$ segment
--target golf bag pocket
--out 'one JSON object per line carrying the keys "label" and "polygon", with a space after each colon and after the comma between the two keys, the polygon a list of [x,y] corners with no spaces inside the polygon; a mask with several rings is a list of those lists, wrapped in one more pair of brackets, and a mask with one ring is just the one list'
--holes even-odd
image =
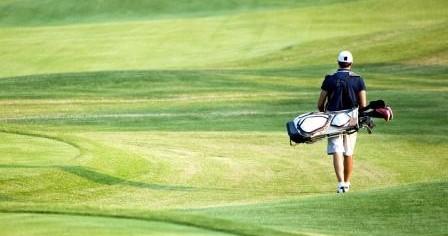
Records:
{"label": "golf bag pocket", "polygon": [[297,116],[294,120],[287,123],[287,130],[291,143],[312,143],[323,138],[335,136],[340,134],[357,132],[358,128],[358,108],[332,112],[313,112],[307,113]]}

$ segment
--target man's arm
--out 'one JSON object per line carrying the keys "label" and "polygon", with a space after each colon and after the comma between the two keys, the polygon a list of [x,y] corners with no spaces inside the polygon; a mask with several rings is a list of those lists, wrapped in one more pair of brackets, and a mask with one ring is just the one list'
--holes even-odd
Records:
{"label": "man's arm", "polygon": [[359,107],[362,108],[366,107],[367,105],[366,90],[361,90],[358,95]]}
{"label": "man's arm", "polygon": [[321,91],[318,102],[317,107],[320,112],[324,112],[325,110],[325,104],[327,97],[327,92],[325,90],[321,90]]}

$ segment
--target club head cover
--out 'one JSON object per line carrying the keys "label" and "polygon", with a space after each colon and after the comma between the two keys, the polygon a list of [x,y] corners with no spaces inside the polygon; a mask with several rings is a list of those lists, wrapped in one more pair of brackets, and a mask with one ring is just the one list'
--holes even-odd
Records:
{"label": "club head cover", "polygon": [[367,110],[373,109],[384,108],[386,107],[386,103],[382,100],[378,100],[374,101],[369,102],[369,104],[365,107],[359,109],[360,112],[369,111]]}
{"label": "club head cover", "polygon": [[377,101],[372,101],[369,103],[369,107],[372,109],[385,108],[386,106],[385,102],[382,100],[375,100]]}
{"label": "club head cover", "polygon": [[385,119],[385,121],[389,121],[393,119],[393,113],[392,109],[388,106],[383,108],[378,108],[373,111],[375,112],[372,112],[372,117],[381,118]]}

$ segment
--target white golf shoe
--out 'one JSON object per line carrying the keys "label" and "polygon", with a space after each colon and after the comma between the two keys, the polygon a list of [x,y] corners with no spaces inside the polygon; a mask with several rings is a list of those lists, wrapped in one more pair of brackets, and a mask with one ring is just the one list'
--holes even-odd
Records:
{"label": "white golf shoe", "polygon": [[350,188],[350,183],[346,183],[342,182],[338,184],[337,189],[337,193],[344,193],[349,192]]}
{"label": "white golf shoe", "polygon": [[345,184],[342,182],[338,184],[337,188],[337,192],[338,194],[341,193],[345,193]]}
{"label": "white golf shoe", "polygon": [[350,183],[348,182],[347,184],[347,181],[343,187],[344,188],[344,192],[349,192],[350,190]]}

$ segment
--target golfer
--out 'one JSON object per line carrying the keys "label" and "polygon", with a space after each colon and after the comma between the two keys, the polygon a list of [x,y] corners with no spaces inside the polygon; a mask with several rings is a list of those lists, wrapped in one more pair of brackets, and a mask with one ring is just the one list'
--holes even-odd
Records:
{"label": "golfer", "polygon": [[[366,88],[363,79],[358,75],[351,71],[353,60],[352,54],[348,51],[341,51],[338,56],[339,69],[334,74],[326,76],[322,84],[320,96],[318,102],[318,107],[319,111],[336,111],[357,108],[366,106]],[[357,136],[357,132],[350,134],[345,134],[334,137],[328,138],[327,154],[333,156],[333,162],[334,168],[338,182],[337,193],[341,193],[348,192],[350,188],[350,181],[353,169],[353,155]]]}

